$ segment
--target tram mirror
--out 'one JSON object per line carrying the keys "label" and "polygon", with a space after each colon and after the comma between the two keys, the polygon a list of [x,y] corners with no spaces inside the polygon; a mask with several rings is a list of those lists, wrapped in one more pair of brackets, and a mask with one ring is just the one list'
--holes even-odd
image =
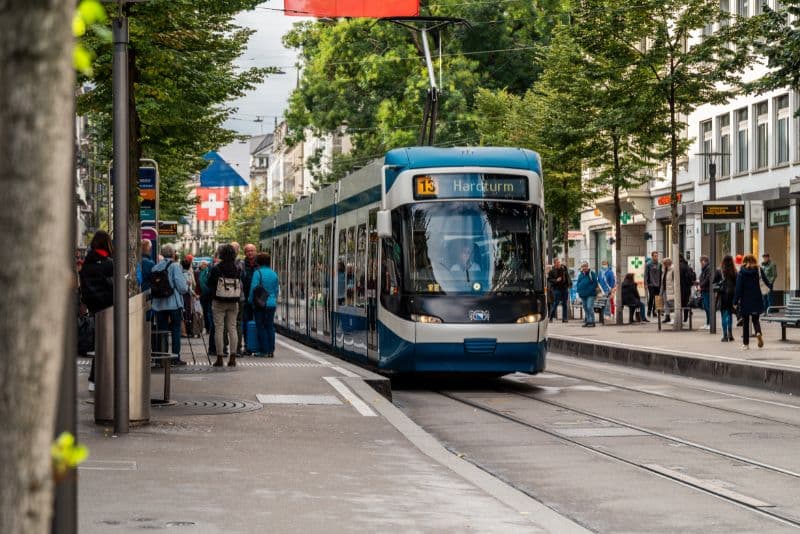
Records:
{"label": "tram mirror", "polygon": [[388,210],[381,210],[377,212],[377,233],[380,238],[388,238],[392,237],[391,220],[391,212]]}

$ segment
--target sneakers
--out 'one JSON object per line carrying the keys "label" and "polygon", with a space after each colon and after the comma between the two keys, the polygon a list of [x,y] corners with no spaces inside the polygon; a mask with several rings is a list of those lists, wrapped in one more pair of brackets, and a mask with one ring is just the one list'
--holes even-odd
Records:
{"label": "sneakers", "polygon": [[710,324],[705,324],[702,328],[701,326],[701,330],[710,330]]}
{"label": "sneakers", "polygon": [[763,337],[761,333],[757,333],[756,335],[757,339],[757,344],[758,348],[762,348],[764,344],[763,339]]}
{"label": "sneakers", "polygon": [[669,325],[674,324],[672,320],[670,319],[668,320],[663,322],[662,324],[667,325]]}
{"label": "sneakers", "polygon": [[740,348],[740,350],[745,351],[749,350],[749,345],[742,345]]}
{"label": "sneakers", "polygon": [[94,392],[95,390],[95,383],[93,382],[89,382],[88,389],[89,392]]}
{"label": "sneakers", "polygon": [[726,336],[723,336],[720,341],[723,342],[728,342],[729,340],[730,339]]}

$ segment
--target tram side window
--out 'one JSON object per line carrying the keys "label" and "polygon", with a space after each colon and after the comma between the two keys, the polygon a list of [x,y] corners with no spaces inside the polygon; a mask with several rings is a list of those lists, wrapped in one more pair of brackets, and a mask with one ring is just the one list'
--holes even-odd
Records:
{"label": "tram side window", "polygon": [[[387,297],[398,297],[402,292],[402,250],[398,238],[401,233],[401,225],[399,213],[393,211],[392,216],[392,237],[383,239],[382,242],[382,260],[380,285],[381,289],[381,295]],[[389,301],[382,299],[383,305],[389,307]]]}
{"label": "tram side window", "polygon": [[346,246],[346,295],[345,304],[348,306],[355,306],[355,253],[356,249],[355,236],[355,227],[351,227],[347,229]]}
{"label": "tram side window", "polygon": [[341,306],[345,304],[345,290],[346,268],[346,231],[340,229],[338,239],[338,254],[337,261],[336,286],[337,304]]}
{"label": "tram side window", "polygon": [[299,296],[302,300],[306,298],[307,286],[307,268],[308,264],[307,259],[307,239],[303,236],[300,246],[300,251],[299,258],[300,262],[299,269]]}
{"label": "tram side window", "polygon": [[358,226],[357,239],[357,249],[355,265],[355,305],[362,308],[366,306],[365,291],[365,279],[366,257],[366,225],[362,224]]}

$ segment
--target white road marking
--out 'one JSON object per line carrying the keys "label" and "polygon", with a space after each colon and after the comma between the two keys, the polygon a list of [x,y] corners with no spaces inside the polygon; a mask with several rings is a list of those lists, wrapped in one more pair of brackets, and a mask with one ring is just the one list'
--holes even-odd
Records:
{"label": "white road marking", "polygon": [[323,358],[310,353],[304,350],[298,348],[290,344],[276,338],[276,344],[277,344],[294,351],[304,357],[312,360],[323,365],[330,366],[329,362]]}
{"label": "white road marking", "polygon": [[363,416],[371,417],[375,417],[378,415],[353,392],[348,388],[336,377],[324,377],[324,379],[332,386]]}
{"label": "white road marking", "polygon": [[654,471],[689,484],[723,496],[727,498],[749,506],[758,507],[773,507],[773,505],[733,491],[708,481],[692,477],[683,473],[662,466],[657,464],[645,464],[645,467]]}
{"label": "white road marking", "polygon": [[330,368],[340,373],[345,376],[352,378],[360,378],[360,375],[357,374],[339,366],[334,365]]}

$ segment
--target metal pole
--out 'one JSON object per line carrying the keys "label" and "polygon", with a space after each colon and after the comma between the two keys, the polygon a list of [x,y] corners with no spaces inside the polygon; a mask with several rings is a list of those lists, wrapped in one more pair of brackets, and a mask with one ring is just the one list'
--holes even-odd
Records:
{"label": "metal pole", "polygon": [[[709,334],[716,334],[716,298],[713,292],[713,280],[717,269],[716,246],[716,224],[712,221],[710,224],[710,241],[709,260],[711,277],[709,291],[710,289],[709,310]],[[716,166],[712,160],[709,164],[709,200],[716,200]]]}
{"label": "metal pole", "polygon": [[128,316],[128,292],[127,288],[128,266],[128,214],[129,158],[128,30],[127,17],[121,15],[112,22],[114,48],[113,57],[113,143],[115,183],[114,200],[114,311],[113,317],[114,325],[114,430],[116,434],[127,433],[129,428],[129,377],[128,354],[129,343]]}

